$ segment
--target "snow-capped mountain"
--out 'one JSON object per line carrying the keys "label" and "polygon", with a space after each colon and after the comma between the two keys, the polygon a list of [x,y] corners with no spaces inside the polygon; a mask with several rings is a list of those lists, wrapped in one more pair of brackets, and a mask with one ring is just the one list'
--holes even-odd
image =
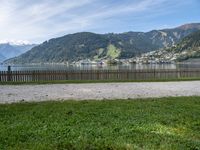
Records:
{"label": "snow-capped mountain", "polygon": [[1,62],[7,59],[18,56],[19,55],[26,52],[31,49],[35,46],[37,45],[35,44],[30,44],[30,42],[26,41],[9,41],[3,40],[5,41],[0,41],[0,62]]}

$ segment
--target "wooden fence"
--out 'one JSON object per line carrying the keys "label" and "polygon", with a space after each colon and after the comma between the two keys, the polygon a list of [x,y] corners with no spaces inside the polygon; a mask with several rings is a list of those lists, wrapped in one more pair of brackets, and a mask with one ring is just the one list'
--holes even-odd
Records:
{"label": "wooden fence", "polygon": [[200,69],[165,69],[159,70],[161,69],[157,69],[155,70],[152,69],[148,70],[88,70],[66,71],[0,71],[0,82],[5,82],[9,81],[16,82],[44,81],[65,80],[149,80],[170,79],[191,78],[200,78]]}

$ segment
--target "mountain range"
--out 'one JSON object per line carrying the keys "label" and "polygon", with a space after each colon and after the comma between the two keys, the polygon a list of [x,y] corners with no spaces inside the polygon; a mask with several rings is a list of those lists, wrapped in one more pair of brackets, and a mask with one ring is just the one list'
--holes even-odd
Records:
{"label": "mountain range", "polygon": [[[194,60],[194,58],[200,58],[200,30],[193,33],[192,33],[185,37],[179,42],[177,44],[170,47],[161,49],[156,51],[152,51],[144,54],[140,57],[136,57],[139,62],[144,62],[148,63],[155,62],[169,62],[176,61],[180,62],[184,61],[189,62],[193,62]],[[195,59],[195,61],[199,60],[200,59]]]}
{"label": "mountain range", "polygon": [[1,62],[7,59],[18,56],[19,55],[26,52],[27,51],[31,49],[35,46],[37,45],[33,44],[19,44],[5,43],[1,43],[0,46],[0,62]]}
{"label": "mountain range", "polygon": [[127,58],[131,58],[147,52],[168,48],[174,46],[187,36],[191,34],[200,30],[200,23],[191,23],[193,24],[188,24],[177,27],[176,28],[159,30],[153,30],[149,32],[129,32],[118,34],[111,33],[107,34],[98,34],[87,32],[83,32],[79,33],[71,34],[61,37],[52,39],[32,48],[32,49],[25,53],[17,57],[4,61],[7,63],[47,63],[56,62],[56,63],[68,61],[69,62],[82,60],[87,59],[95,60],[106,59],[113,59],[118,58],[122,59]]}
{"label": "mountain range", "polygon": [[0,55],[0,62],[3,62],[1,61],[6,60],[6,57],[1,54]]}
{"label": "mountain range", "polygon": [[167,51],[165,52],[170,53],[174,53],[172,54],[176,55],[176,60],[178,61],[182,61],[187,60],[191,58],[200,58],[200,31],[198,31],[196,32],[191,34],[181,40],[181,42],[180,42],[174,46],[165,50]]}

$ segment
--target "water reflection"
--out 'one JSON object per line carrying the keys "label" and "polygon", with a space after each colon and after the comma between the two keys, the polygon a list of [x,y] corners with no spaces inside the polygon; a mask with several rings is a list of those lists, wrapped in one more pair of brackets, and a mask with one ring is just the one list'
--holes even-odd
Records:
{"label": "water reflection", "polygon": [[[140,69],[168,69],[185,68],[200,68],[200,64],[196,64],[197,63],[193,64],[139,64],[121,65],[117,65],[113,66],[107,65],[101,65],[97,66],[93,65],[80,65],[82,66],[74,65],[63,65],[59,64],[49,65],[46,64],[42,65],[12,65],[11,67],[12,71],[35,70],[116,70],[121,69],[119,70],[127,69],[131,70]],[[0,69],[1,71],[5,71],[7,70],[7,66],[1,65],[0,64]]]}

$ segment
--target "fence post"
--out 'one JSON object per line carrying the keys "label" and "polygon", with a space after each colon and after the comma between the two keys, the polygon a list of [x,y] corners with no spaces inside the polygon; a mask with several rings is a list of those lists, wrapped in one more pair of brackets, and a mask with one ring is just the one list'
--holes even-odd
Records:
{"label": "fence post", "polygon": [[97,74],[96,79],[97,80],[101,79],[99,77],[99,71],[97,69],[96,74],[97,72],[96,76]]}
{"label": "fence post", "polygon": [[129,80],[129,69],[126,73],[126,80]]}
{"label": "fence post", "polygon": [[179,80],[180,76],[180,69],[177,69],[177,77]]}
{"label": "fence post", "polygon": [[68,75],[69,71],[65,71],[65,80],[68,80]]}
{"label": "fence post", "polygon": [[7,81],[11,81],[11,66],[8,66],[7,75]]}

